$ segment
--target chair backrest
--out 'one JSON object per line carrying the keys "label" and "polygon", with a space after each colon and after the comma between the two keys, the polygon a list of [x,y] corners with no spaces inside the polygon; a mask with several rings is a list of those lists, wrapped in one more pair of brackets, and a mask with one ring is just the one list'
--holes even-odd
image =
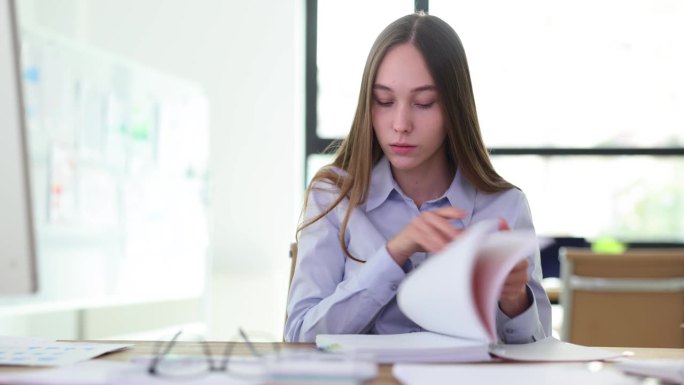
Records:
{"label": "chair backrest", "polygon": [[560,301],[563,309],[562,339],[574,343],[597,346],[667,347],[684,348],[684,249],[643,249],[629,250],[620,254],[607,254],[595,253],[585,248],[562,248],[560,252],[562,288]]}
{"label": "chair backrest", "polygon": [[289,254],[290,262],[290,269],[288,287],[288,291],[289,293],[289,288],[291,284],[295,269],[296,264],[298,247],[296,242],[290,244]]}
{"label": "chair backrest", "polygon": [[[298,247],[296,242],[290,244],[289,252],[290,264],[290,268],[288,286],[288,295],[289,297],[289,292],[296,265]],[[285,312],[284,324],[286,324],[288,317],[287,308]]]}

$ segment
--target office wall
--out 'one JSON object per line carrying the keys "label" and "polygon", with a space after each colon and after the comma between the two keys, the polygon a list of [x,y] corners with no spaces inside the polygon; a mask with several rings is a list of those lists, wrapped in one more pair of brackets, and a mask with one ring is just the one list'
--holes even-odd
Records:
{"label": "office wall", "polygon": [[123,0],[114,2],[106,0],[20,0],[18,5],[22,24],[37,27],[85,44],[97,47],[166,73],[198,83],[206,90],[210,105],[210,157],[209,164],[213,270],[231,275],[254,276],[267,282],[272,277],[283,277],[281,287],[239,293],[241,303],[250,298],[255,305],[237,309],[246,322],[265,313],[258,306],[276,307],[266,312],[282,315],[285,299],[288,244],[293,240],[303,183],[303,62],[304,0],[290,1],[268,0],[244,2],[229,0]]}

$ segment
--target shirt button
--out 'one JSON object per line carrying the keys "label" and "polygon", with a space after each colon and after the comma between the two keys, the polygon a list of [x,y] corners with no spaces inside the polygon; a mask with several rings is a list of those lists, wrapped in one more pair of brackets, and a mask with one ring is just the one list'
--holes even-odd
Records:
{"label": "shirt button", "polygon": [[509,334],[514,332],[514,329],[510,328],[507,328],[506,327],[505,332]]}
{"label": "shirt button", "polygon": [[398,287],[396,284],[392,284],[391,286],[391,290],[394,291],[395,291],[399,288]]}

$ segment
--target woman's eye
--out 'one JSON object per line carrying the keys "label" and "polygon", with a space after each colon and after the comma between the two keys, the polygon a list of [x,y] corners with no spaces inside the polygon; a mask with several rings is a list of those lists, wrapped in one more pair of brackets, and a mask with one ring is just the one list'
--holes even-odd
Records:
{"label": "woman's eye", "polygon": [[423,109],[427,109],[433,106],[434,104],[434,102],[430,102],[428,103],[415,103],[415,105],[419,108]]}
{"label": "woman's eye", "polygon": [[380,106],[384,107],[388,107],[392,105],[393,103],[393,101],[389,100],[384,100],[376,99],[376,103]]}

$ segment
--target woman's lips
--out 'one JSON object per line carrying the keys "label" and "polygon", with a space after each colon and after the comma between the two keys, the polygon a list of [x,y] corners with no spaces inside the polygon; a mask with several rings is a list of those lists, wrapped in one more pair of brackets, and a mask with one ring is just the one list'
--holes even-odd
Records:
{"label": "woman's lips", "polygon": [[390,147],[394,153],[400,155],[404,155],[408,154],[413,151],[416,147],[416,146],[405,144],[390,144]]}

